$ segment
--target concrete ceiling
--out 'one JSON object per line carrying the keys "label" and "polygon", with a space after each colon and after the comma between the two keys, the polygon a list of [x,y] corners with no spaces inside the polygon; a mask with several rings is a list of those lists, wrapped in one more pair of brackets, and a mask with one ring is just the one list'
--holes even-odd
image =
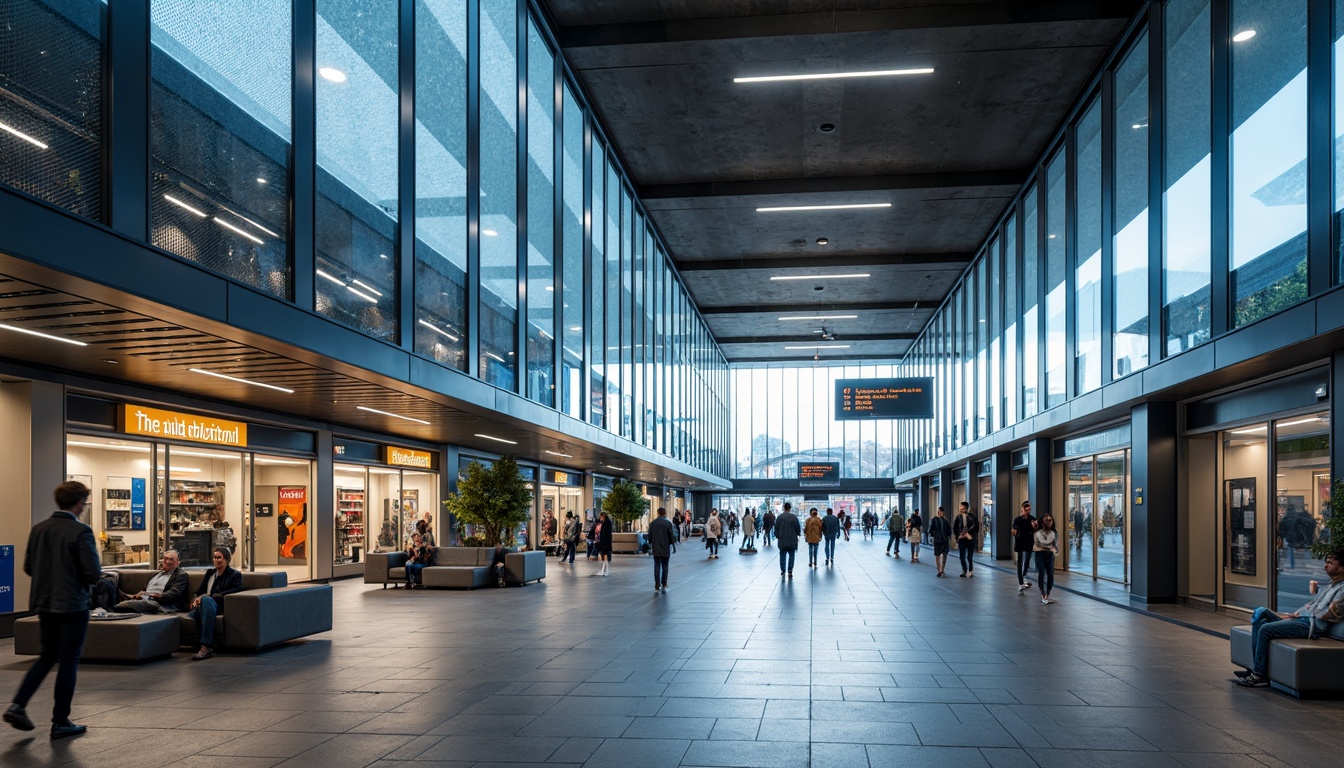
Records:
{"label": "concrete ceiling", "polygon": [[[542,0],[557,26],[565,56],[583,84],[689,288],[730,361],[899,358],[953,286],[1102,58],[1143,3],[1136,0],[658,0]],[[914,68],[933,67],[932,75],[740,84],[733,77]],[[800,212],[757,212],[758,207],[890,202],[889,208]],[[804,337],[822,337],[822,329],[845,349],[785,350]],[[866,273],[862,279],[771,281],[770,276]],[[853,319],[806,323],[777,317],[809,314],[857,314]]]}

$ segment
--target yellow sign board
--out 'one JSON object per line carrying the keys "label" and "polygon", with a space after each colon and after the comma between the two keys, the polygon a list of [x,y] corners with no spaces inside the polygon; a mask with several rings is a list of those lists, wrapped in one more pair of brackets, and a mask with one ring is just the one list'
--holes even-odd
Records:
{"label": "yellow sign board", "polygon": [[398,466],[424,468],[428,469],[433,467],[433,454],[429,452],[393,446],[384,446],[385,453],[384,462],[389,465]]}
{"label": "yellow sign board", "polygon": [[231,447],[247,447],[247,423],[218,419],[210,417],[127,404],[122,404],[120,430],[127,434],[148,436]]}

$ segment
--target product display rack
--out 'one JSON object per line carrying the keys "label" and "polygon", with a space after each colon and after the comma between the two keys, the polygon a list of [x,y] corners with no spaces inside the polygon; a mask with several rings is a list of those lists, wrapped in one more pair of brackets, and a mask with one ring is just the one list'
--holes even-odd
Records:
{"label": "product display rack", "polygon": [[336,563],[359,562],[360,552],[364,549],[366,502],[366,491],[362,489],[336,488],[337,512],[336,518],[337,544]]}
{"label": "product display rack", "polygon": [[183,529],[195,525],[213,526],[215,522],[224,520],[224,483],[207,481],[170,480],[168,486],[168,502],[170,523]]}

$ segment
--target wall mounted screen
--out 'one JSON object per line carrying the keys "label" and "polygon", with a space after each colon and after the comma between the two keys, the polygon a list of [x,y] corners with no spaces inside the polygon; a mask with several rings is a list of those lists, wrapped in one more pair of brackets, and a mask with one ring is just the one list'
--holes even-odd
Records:
{"label": "wall mounted screen", "polygon": [[835,420],[841,420],[933,418],[933,378],[883,378],[879,379],[838,379],[835,384]]}

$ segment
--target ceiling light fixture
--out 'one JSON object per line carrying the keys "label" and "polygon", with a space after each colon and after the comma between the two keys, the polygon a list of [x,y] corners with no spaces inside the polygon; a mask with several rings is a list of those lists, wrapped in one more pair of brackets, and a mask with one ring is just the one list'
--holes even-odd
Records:
{"label": "ceiling light fixture", "polygon": [[383,294],[379,291],[357,279],[352,279],[350,284],[357,286],[374,295],[381,297]]}
{"label": "ceiling light fixture", "polygon": [[344,83],[347,79],[347,75],[342,71],[333,67],[322,67],[318,69],[318,74],[328,81],[335,83]]}
{"label": "ceiling light fixture", "polygon": [[515,441],[497,437],[480,433],[475,433],[475,436],[481,438],[512,445],[516,445],[519,444]]}
{"label": "ceiling light fixture", "polygon": [[856,319],[858,315],[849,315],[806,316],[785,316],[777,318],[780,321],[817,321],[826,320],[849,319]]}
{"label": "ceiling light fixture", "polygon": [[378,299],[372,296],[370,296],[347,284],[346,290],[367,301],[374,304],[378,303]]}
{"label": "ceiling light fixture", "polygon": [[760,207],[756,208],[756,212],[787,212],[810,211],[859,209],[891,208],[893,203],[886,203],[840,204]]}
{"label": "ceiling light fixture", "polygon": [[816,244],[820,246],[824,246],[829,244],[828,238],[822,237],[816,239]]}
{"label": "ceiling light fixture", "polygon": [[1262,425],[1260,426],[1237,430],[1231,430],[1231,434],[1252,434],[1264,432],[1266,431],[1266,427]]}
{"label": "ceiling light fixture", "polygon": [[1253,29],[1248,29],[1237,33],[1232,38],[1232,42],[1243,42],[1252,39],[1257,35],[1257,31]]}
{"label": "ceiling light fixture", "polygon": [[345,282],[338,278],[320,269],[316,269],[316,275],[343,287],[346,286]]}
{"label": "ceiling light fixture", "polygon": [[194,214],[201,218],[207,218],[208,214],[170,195],[165,194],[164,197],[165,200]]}
{"label": "ceiling light fixture", "polygon": [[1324,420],[1321,417],[1312,417],[1299,419],[1291,421],[1279,422],[1275,425],[1278,427],[1285,427],[1294,426],[1311,423],[1318,423]]}
{"label": "ceiling light fixture", "polygon": [[189,368],[189,372],[206,375],[231,381],[269,389],[289,394],[293,394],[294,390],[257,381],[236,377],[221,373],[199,368]]}
{"label": "ceiling light fixture", "polygon": [[571,454],[567,454],[549,450],[545,450],[544,453],[555,456],[567,458],[572,458]]}
{"label": "ceiling light fixture", "polygon": [[932,74],[935,70],[931,68],[913,68],[909,69],[899,69],[845,72],[739,77],[733,79],[733,83],[749,83],[835,79],[862,78],[890,76],[900,76],[924,74]]}
{"label": "ceiling light fixture", "polygon": [[222,226],[250,240],[259,245],[264,245],[264,241],[238,227],[233,225],[217,216],[212,219]]}
{"label": "ceiling light fixture", "polygon": [[268,180],[262,177],[258,177],[256,181],[260,184],[267,184]]}
{"label": "ceiling light fixture", "polygon": [[503,358],[492,352],[487,351],[486,354],[489,357],[501,363],[507,364],[507,361]]}
{"label": "ceiling light fixture", "polygon": [[482,234],[489,237],[494,237],[498,236],[498,231],[491,229],[483,229]]}
{"label": "ceiling light fixture", "polygon": [[7,324],[0,323],[0,329],[13,331],[46,339],[65,343],[77,346],[89,346],[86,342],[65,338],[44,333]]}
{"label": "ceiling light fixture", "polygon": [[573,326],[568,329],[573,332],[580,332],[583,330],[582,326]]}
{"label": "ceiling light fixture", "polygon": [[631,471],[627,468],[624,468],[613,465],[607,464],[603,464],[608,468],[619,471]]}
{"label": "ceiling light fixture", "polygon": [[446,337],[452,341],[456,342],[460,340],[458,337],[434,325],[423,319],[419,319],[418,323],[423,326],[426,327],[435,332]]}
{"label": "ceiling light fixture", "polygon": [[356,409],[367,412],[399,419],[424,425],[430,425],[430,422],[424,420],[371,408],[362,405],[356,407]]}
{"label": "ceiling light fixture", "polygon": [[842,345],[809,345],[785,346],[784,349],[789,350],[828,349],[846,349],[851,346],[847,344]]}
{"label": "ceiling light fixture", "polygon": [[0,121],[0,130],[3,130],[44,150],[49,149],[48,145],[29,135]]}
{"label": "ceiling light fixture", "polygon": [[849,274],[823,275],[803,275],[781,276],[771,276],[770,281],[810,280],[817,279],[852,279],[867,278],[871,276],[869,273],[853,273]]}

